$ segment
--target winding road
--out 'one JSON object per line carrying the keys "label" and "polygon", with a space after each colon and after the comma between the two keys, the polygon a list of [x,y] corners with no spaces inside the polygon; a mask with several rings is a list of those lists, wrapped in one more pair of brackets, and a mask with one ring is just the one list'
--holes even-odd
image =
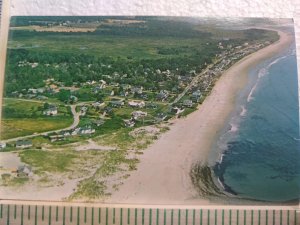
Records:
{"label": "winding road", "polygon": [[[54,130],[38,133],[36,133],[29,135],[18,137],[4,140],[0,141],[3,143],[7,143],[21,140],[34,137],[47,135],[54,132],[59,132],[64,131],[71,130],[77,127],[80,121],[80,117],[81,113],[76,112],[76,107],[78,106],[82,106],[92,102],[82,102],[72,105],[65,105],[67,108],[68,106],[72,109],[71,110],[73,117],[73,124],[65,128]],[[45,102],[32,100],[25,99],[21,99],[19,100],[26,101],[42,103],[46,103]]]}

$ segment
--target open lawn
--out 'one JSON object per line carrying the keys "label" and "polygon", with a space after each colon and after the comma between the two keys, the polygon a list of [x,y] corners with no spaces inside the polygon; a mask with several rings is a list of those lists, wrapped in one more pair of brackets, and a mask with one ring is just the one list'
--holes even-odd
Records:
{"label": "open lawn", "polygon": [[73,119],[68,109],[64,106],[59,107],[59,112],[58,116],[51,117],[42,115],[43,107],[44,104],[42,102],[34,101],[19,99],[13,99],[4,99],[3,110],[3,116],[1,126],[1,139],[7,139],[24,136],[32,134],[65,128],[71,125],[73,121]]}
{"label": "open lawn", "polygon": [[25,118],[19,119],[4,119],[2,120],[1,129],[1,137],[3,140],[18,137],[24,136],[36,133],[44,132],[53,130],[60,129],[67,127],[71,125],[73,121],[71,117],[49,117],[45,118],[29,118],[23,119]]}

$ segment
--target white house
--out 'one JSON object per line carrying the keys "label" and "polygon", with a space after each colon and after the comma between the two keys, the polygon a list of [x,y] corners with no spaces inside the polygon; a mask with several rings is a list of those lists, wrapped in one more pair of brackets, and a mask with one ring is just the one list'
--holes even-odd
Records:
{"label": "white house", "polygon": [[22,149],[27,148],[28,148],[32,146],[32,142],[28,140],[20,140],[16,142],[16,148],[24,148]]}
{"label": "white house", "polygon": [[130,119],[131,120],[124,120],[124,123],[126,127],[134,127],[135,123],[134,120]]}
{"label": "white house", "polygon": [[90,127],[83,127],[85,128],[80,128],[79,133],[80,134],[82,135],[87,134],[91,134],[95,133],[95,129],[94,129]]}
{"label": "white house", "polygon": [[133,113],[131,114],[135,120],[139,119],[139,118],[147,116],[147,112],[139,111],[133,111],[135,112],[131,112]]}
{"label": "white house", "polygon": [[43,115],[52,116],[57,115],[58,114],[58,110],[56,106],[50,106],[49,108],[43,111]]}
{"label": "white house", "polygon": [[2,142],[0,142],[0,149],[2,149],[6,148],[6,143]]}
{"label": "white house", "polygon": [[145,102],[143,101],[129,101],[128,104],[130,107],[142,108],[145,107]]}

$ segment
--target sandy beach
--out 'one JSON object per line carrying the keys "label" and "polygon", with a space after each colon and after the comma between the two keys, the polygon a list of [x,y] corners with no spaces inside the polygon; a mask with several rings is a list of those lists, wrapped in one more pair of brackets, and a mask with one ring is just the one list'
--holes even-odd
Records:
{"label": "sandy beach", "polygon": [[249,68],[279,52],[286,47],[292,42],[292,35],[278,31],[280,39],[276,42],[244,58],[235,64],[225,72],[217,82],[211,93],[199,107],[199,109],[185,118],[179,119],[173,121],[169,131],[161,136],[161,138],[148,148],[141,157],[137,170],[131,173],[131,175],[107,201],[108,203],[157,204],[180,204],[185,203],[210,204],[209,200],[199,194],[192,183],[190,177],[191,168],[195,165],[207,166],[208,157],[216,136],[228,118],[235,106],[237,93],[243,89],[247,83]]}

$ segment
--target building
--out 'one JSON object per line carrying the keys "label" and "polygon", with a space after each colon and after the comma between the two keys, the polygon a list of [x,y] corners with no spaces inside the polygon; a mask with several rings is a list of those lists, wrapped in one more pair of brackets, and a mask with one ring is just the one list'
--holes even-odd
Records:
{"label": "building", "polygon": [[33,175],[31,167],[24,165],[20,166],[19,166],[17,170],[17,177],[29,177]]}
{"label": "building", "polygon": [[169,92],[165,90],[161,90],[159,94],[157,96],[157,100],[164,101],[168,98],[169,94]]}
{"label": "building", "polygon": [[65,140],[65,136],[61,134],[62,135],[53,135],[49,136],[50,141],[52,142]]}
{"label": "building", "polygon": [[135,112],[131,112],[133,113],[131,114],[134,120],[136,120],[142,117],[143,117],[147,116],[147,112],[139,111],[133,111]]}
{"label": "building", "polygon": [[16,142],[16,148],[21,148],[23,149],[27,148],[32,147],[32,141],[28,140],[20,140]]}
{"label": "building", "polygon": [[36,99],[41,100],[47,100],[49,98],[47,97],[42,95],[38,95],[36,98]]}
{"label": "building", "polygon": [[91,134],[95,133],[95,129],[91,128],[93,127],[87,126],[86,127],[80,128],[78,134],[81,135]]}
{"label": "building", "polygon": [[167,117],[167,115],[163,113],[158,113],[155,119],[156,119],[156,122],[160,122],[164,121]]}
{"label": "building", "polygon": [[76,96],[72,95],[69,97],[69,101],[72,103],[74,103],[78,101],[78,98]]}
{"label": "building", "polygon": [[94,123],[93,124],[98,127],[104,124],[105,122],[105,120],[96,120],[92,122]]}
{"label": "building", "polygon": [[106,104],[103,102],[94,102],[96,103],[92,103],[92,107],[96,108],[97,109],[98,109]]}
{"label": "building", "polygon": [[2,142],[0,142],[0,150],[6,148],[6,143]]}
{"label": "building", "polygon": [[201,90],[198,90],[192,93],[192,100],[195,102],[199,102],[201,97],[202,97],[202,95],[200,91]]}
{"label": "building", "polygon": [[181,109],[177,107],[172,107],[170,110],[171,112],[176,114],[177,115],[185,111],[183,110],[185,109]]}
{"label": "building", "polygon": [[88,109],[88,107],[86,106],[82,106],[80,110],[81,115],[84,116],[86,113]]}
{"label": "building", "polygon": [[183,106],[189,107],[190,109],[193,105],[193,104],[192,100],[187,100],[189,99],[183,101]]}
{"label": "building", "polygon": [[143,101],[129,101],[128,104],[130,107],[141,108],[145,107],[145,102]]}
{"label": "building", "polygon": [[131,88],[132,95],[133,94],[142,94],[143,92],[143,87],[135,87]]}
{"label": "building", "polygon": [[113,107],[117,107],[116,108],[124,106],[124,101],[120,100],[116,101],[110,101],[110,105]]}
{"label": "building", "polygon": [[124,123],[126,127],[134,127],[135,123],[136,122],[132,119],[128,119],[130,120],[124,120]]}
{"label": "building", "polygon": [[58,114],[58,110],[56,106],[49,106],[49,108],[43,111],[43,115],[50,116],[54,116]]}

